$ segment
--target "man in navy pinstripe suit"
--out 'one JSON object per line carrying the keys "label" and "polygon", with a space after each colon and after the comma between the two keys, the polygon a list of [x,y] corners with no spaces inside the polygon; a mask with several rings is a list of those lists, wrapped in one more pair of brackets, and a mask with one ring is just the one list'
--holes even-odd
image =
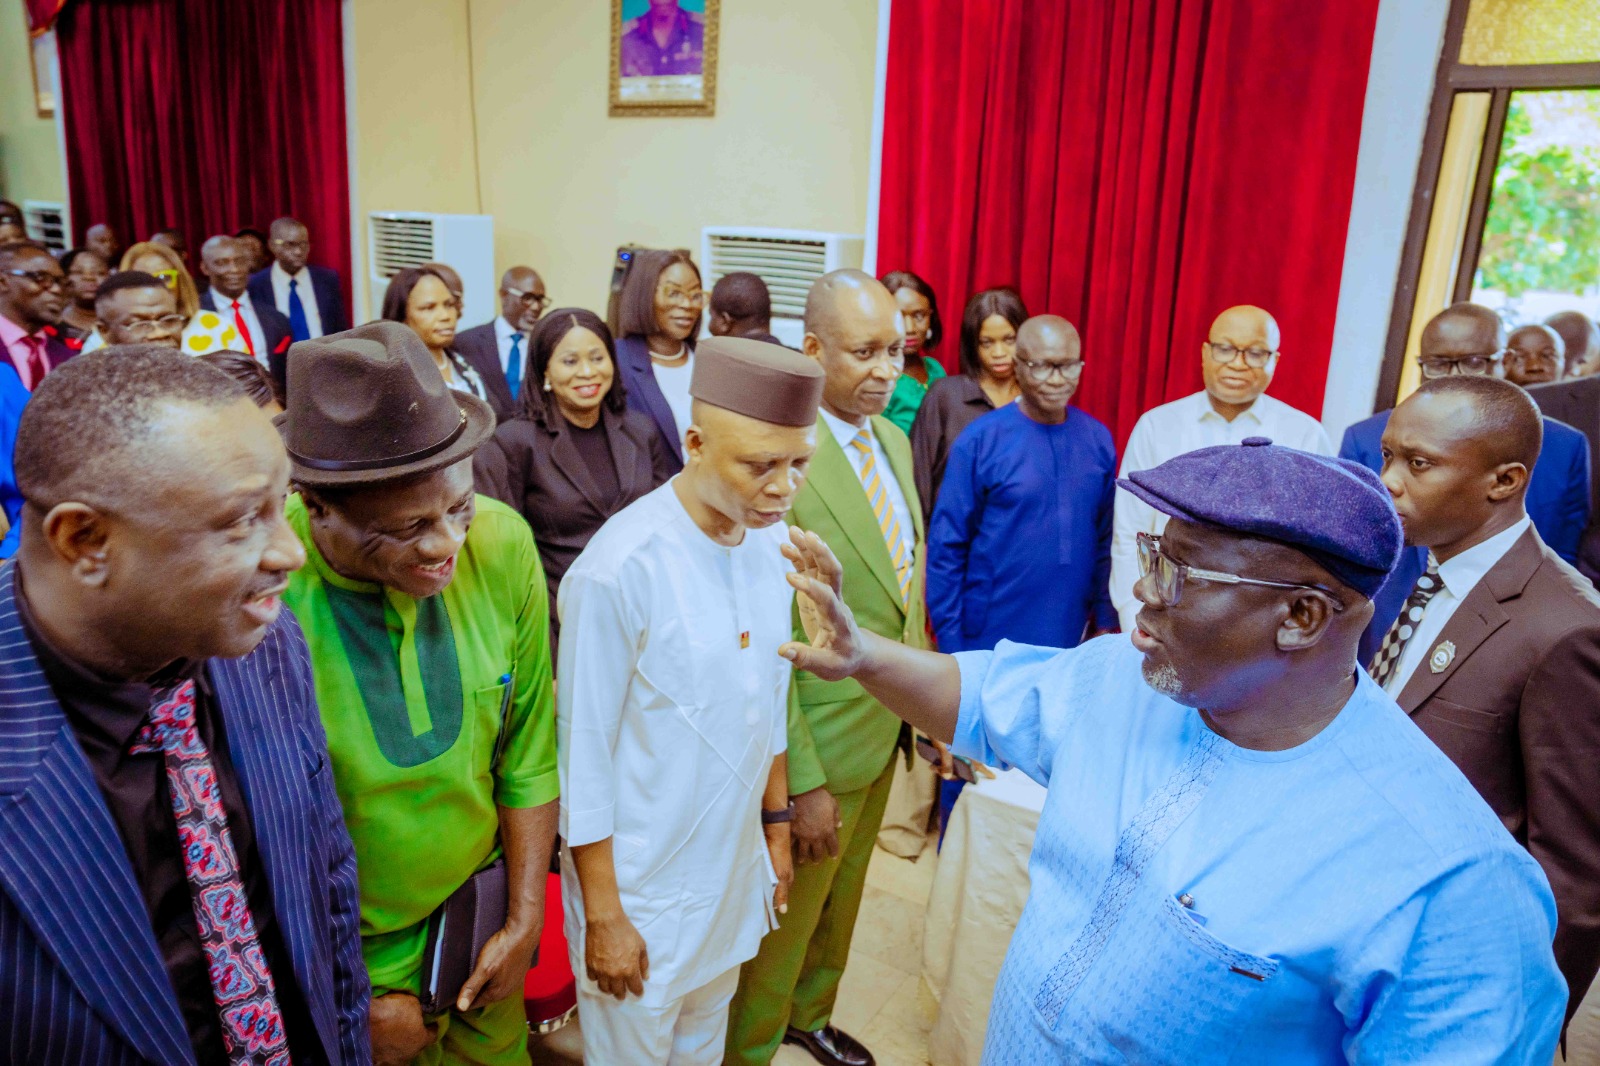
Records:
{"label": "man in navy pinstripe suit", "polygon": [[15,462],[24,502],[20,553],[0,571],[0,1064],[150,1064],[294,1066],[368,1064],[368,981],[359,950],[356,864],[332,781],[304,638],[278,597],[305,554],[283,515],[290,465],[277,433],[231,380],[205,364],[162,348],[126,345],[77,359],[37,389],[18,431]]}

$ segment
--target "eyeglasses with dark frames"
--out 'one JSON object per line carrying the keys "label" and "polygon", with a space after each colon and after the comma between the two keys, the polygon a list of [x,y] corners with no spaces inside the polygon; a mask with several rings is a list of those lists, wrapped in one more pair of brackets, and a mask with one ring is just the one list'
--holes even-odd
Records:
{"label": "eyeglasses with dark frames", "polygon": [[1494,365],[1502,361],[1506,354],[1505,349],[1488,353],[1479,353],[1456,357],[1439,357],[1419,358],[1418,363],[1422,377],[1430,380],[1456,375],[1484,376],[1492,373]]}
{"label": "eyeglasses with dark frames", "polygon": [[1216,364],[1224,366],[1231,364],[1242,354],[1247,367],[1254,369],[1263,369],[1279,352],[1256,347],[1240,348],[1226,342],[1208,342],[1207,345],[1211,360]]}
{"label": "eyeglasses with dark frames", "polygon": [[1155,592],[1163,605],[1170,607],[1179,604],[1186,583],[1190,580],[1223,584],[1241,584],[1284,589],[1302,589],[1320,591],[1332,597],[1336,611],[1342,611],[1344,606],[1330,589],[1320,585],[1284,582],[1250,578],[1230,573],[1200,568],[1177,562],[1163,552],[1161,536],[1139,532],[1136,542],[1141,577],[1154,575]]}
{"label": "eyeglasses with dark frames", "polygon": [[1060,363],[1050,363],[1025,359],[1018,356],[1016,362],[1031,380],[1041,383],[1047,382],[1053,377],[1059,376],[1063,381],[1070,381],[1079,378],[1083,372],[1084,364],[1081,358]]}

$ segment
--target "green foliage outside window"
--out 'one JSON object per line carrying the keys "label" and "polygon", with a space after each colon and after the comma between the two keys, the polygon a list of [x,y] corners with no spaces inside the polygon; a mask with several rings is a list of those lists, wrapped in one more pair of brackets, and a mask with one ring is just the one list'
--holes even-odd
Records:
{"label": "green foliage outside window", "polygon": [[1514,93],[1510,103],[1474,287],[1498,290],[1513,300],[1530,291],[1585,293],[1600,287],[1600,91]]}

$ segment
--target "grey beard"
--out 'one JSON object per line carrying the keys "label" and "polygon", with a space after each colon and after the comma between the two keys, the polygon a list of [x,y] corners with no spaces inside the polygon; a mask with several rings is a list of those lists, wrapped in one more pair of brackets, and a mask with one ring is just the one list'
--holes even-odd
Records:
{"label": "grey beard", "polygon": [[1162,664],[1153,668],[1147,667],[1144,671],[1144,678],[1149,686],[1158,692],[1177,701],[1183,692],[1183,685],[1177,672],[1171,664]]}

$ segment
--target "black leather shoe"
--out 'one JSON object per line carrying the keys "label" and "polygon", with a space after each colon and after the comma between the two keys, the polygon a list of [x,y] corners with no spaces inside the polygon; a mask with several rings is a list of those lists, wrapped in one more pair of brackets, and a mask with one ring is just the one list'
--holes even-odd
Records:
{"label": "black leather shoe", "polygon": [[860,1042],[837,1028],[828,1026],[814,1032],[808,1032],[789,1025],[782,1043],[802,1046],[819,1062],[829,1066],[875,1066],[875,1058]]}

